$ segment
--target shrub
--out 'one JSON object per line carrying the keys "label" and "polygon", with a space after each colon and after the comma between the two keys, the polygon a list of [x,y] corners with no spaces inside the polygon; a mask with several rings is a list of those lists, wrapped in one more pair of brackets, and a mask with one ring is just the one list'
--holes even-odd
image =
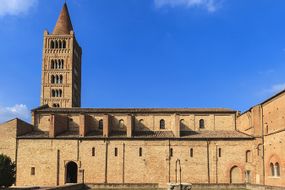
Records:
{"label": "shrub", "polygon": [[16,170],[16,166],[14,162],[12,162],[11,158],[5,155],[1,154],[0,157],[0,187],[8,187],[15,183]]}

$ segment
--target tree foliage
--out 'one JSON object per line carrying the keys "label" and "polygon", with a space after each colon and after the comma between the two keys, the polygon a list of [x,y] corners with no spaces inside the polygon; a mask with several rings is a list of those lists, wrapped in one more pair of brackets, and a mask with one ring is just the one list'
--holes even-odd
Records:
{"label": "tree foliage", "polygon": [[1,154],[0,157],[0,187],[8,187],[15,183],[16,170],[16,166],[14,162],[12,162],[11,158],[5,155]]}

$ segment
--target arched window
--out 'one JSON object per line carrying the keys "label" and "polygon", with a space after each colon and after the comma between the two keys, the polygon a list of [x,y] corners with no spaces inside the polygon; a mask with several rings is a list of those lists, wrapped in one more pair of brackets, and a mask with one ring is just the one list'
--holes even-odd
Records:
{"label": "arched window", "polygon": [[53,97],[55,97],[55,91],[53,89],[51,95]]}
{"label": "arched window", "polygon": [[66,46],[66,40],[63,40],[63,47],[65,50]]}
{"label": "arched window", "polygon": [[120,119],[122,120],[119,120],[119,126],[120,128],[124,128],[124,120]]}
{"label": "arched window", "polygon": [[55,76],[53,74],[51,77],[51,83],[54,84],[55,82]]}
{"label": "arched window", "polygon": [[275,176],[275,172],[274,165],[273,163],[270,163],[270,166],[271,176]]}
{"label": "arched window", "polygon": [[59,90],[59,97],[62,97],[62,90]]}
{"label": "arched window", "polygon": [[64,60],[62,58],[60,61],[60,69],[63,69],[64,67]]}
{"label": "arched window", "polygon": [[205,123],[204,119],[200,119],[199,122],[199,127],[200,129],[204,129],[205,127]]}
{"label": "arched window", "polygon": [[50,48],[53,49],[54,49],[55,45],[53,40],[51,40],[50,44]]}
{"label": "arched window", "polygon": [[252,151],[248,150],[246,152],[246,160],[247,164],[249,162],[251,162],[251,152]]}
{"label": "arched window", "polygon": [[62,43],[60,39],[59,42],[59,48],[62,48]]}
{"label": "arched window", "polygon": [[59,46],[58,42],[59,41],[55,40],[55,48],[58,48]]}
{"label": "arched window", "polygon": [[57,74],[55,77],[55,83],[58,84],[59,82],[59,76]]}
{"label": "arched window", "polygon": [[190,157],[193,157],[193,148],[190,148]]}
{"label": "arched window", "polygon": [[57,60],[55,58],[53,61],[52,59],[53,65],[52,69],[53,67],[53,69],[57,69]]}
{"label": "arched window", "polygon": [[99,122],[99,129],[102,130],[103,128],[103,119],[100,119]]}
{"label": "arched window", "polygon": [[275,164],[275,175],[279,177],[280,175],[280,166],[278,162],[276,163]]}
{"label": "arched window", "polygon": [[165,129],[165,120],[161,119],[160,122],[160,129]]}
{"label": "arched window", "polygon": [[59,69],[60,69],[60,59],[57,59],[56,62],[56,68]]}
{"label": "arched window", "polygon": [[59,78],[59,83],[62,84],[63,82],[63,76],[61,74]]}
{"label": "arched window", "polygon": [[51,69],[54,69],[55,64],[54,66],[54,60],[51,60]]}
{"label": "arched window", "polygon": [[62,68],[61,67],[61,59],[58,59],[58,69]]}

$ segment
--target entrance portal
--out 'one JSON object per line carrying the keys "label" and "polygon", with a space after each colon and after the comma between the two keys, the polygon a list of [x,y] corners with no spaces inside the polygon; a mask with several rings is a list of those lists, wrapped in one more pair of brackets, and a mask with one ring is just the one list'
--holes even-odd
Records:
{"label": "entrance portal", "polygon": [[77,183],[77,180],[78,168],[76,163],[71,161],[72,162],[69,162],[66,166],[66,183]]}
{"label": "entrance portal", "polygon": [[238,183],[242,183],[242,179],[241,170],[236,166],[235,166],[231,169],[230,174],[230,183],[236,184]]}

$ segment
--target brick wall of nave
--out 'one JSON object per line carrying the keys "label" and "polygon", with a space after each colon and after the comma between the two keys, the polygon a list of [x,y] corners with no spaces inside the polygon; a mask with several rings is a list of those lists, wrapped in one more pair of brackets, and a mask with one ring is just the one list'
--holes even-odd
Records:
{"label": "brick wall of nave", "polygon": [[17,120],[12,120],[8,122],[0,125],[0,154],[3,154],[8,156],[14,161],[15,161],[16,145],[16,130]]}
{"label": "brick wall of nave", "polygon": [[[264,138],[265,150],[265,155],[264,159],[265,167],[265,181],[266,185],[279,186],[285,186],[285,140],[285,131],[283,131],[278,133],[265,136]],[[273,173],[270,165],[272,162],[274,171]],[[279,173],[277,170],[277,165],[279,165]]]}
{"label": "brick wall of nave", "polygon": [[265,185],[280,186],[285,186],[285,147],[284,143],[285,135],[285,93],[281,92],[275,96],[256,106],[244,113],[237,118],[237,126],[238,130],[256,137],[264,138],[264,144],[260,143],[258,147],[257,147],[263,157],[264,163],[256,165],[258,170],[265,174],[261,178]]}
{"label": "brick wall of nave", "polygon": [[25,122],[18,119],[14,119],[4,123],[0,124],[0,154],[3,154],[9,156],[14,162],[16,159],[16,148],[17,144],[16,143],[16,139],[17,135],[22,135],[32,131],[32,126],[29,124]]}
{"label": "brick wall of nave", "polygon": [[[285,140],[285,92],[275,98],[263,104],[263,111],[264,119],[263,117],[264,139],[264,143],[265,155],[264,159],[265,171],[265,184],[268,185],[281,186],[285,186],[285,144],[284,146]],[[271,171],[270,162],[274,165],[275,172],[274,173]],[[279,173],[276,168],[279,163]]]}
{"label": "brick wall of nave", "polygon": [[[69,161],[73,161],[77,163],[79,168],[78,177],[78,181],[82,183],[84,175],[84,183],[157,183],[161,186],[165,186],[169,182],[175,182],[176,177],[175,172],[176,160],[180,160],[182,169],[181,176],[182,182],[199,183],[230,183],[232,169],[236,167],[233,177],[240,182],[245,182],[245,177],[244,173],[247,169],[252,171],[251,182],[255,183],[256,179],[254,149],[255,145],[255,141],[251,140],[241,141],[236,140],[220,141],[212,141],[208,143],[207,141],[165,140],[112,140],[108,141],[98,140],[55,140],[49,139],[43,140],[23,139],[19,139],[17,178],[17,185],[36,185],[47,186],[60,185],[65,183],[66,165]],[[245,163],[246,155],[246,150],[252,150],[252,157],[249,163]],[[31,168],[35,167],[35,175],[31,175]],[[92,148],[96,148],[92,157]],[[221,148],[221,157],[219,157],[219,148]],[[192,157],[190,151],[191,147],[193,150]],[[117,149],[117,157],[115,154],[115,149]]]}
{"label": "brick wall of nave", "polygon": [[[216,130],[231,131],[235,130],[235,113],[223,114],[219,113],[213,114],[201,114],[186,114],[179,115],[179,120],[183,121],[183,125],[181,125],[181,131],[200,131],[207,130],[212,131]],[[165,120],[165,130],[174,132],[177,130],[172,126],[175,126],[176,119],[175,114],[161,113],[157,114],[136,114],[134,117],[134,131],[160,131],[160,121],[161,119]],[[126,130],[127,126],[127,118],[130,113],[124,114],[111,114],[109,125],[111,131],[119,131]],[[43,114],[39,113],[35,114],[35,118],[34,125],[39,129],[43,131],[49,131],[50,121],[50,115],[55,113],[52,112]],[[65,116],[69,118],[69,122],[68,124],[69,130],[78,131],[80,126],[80,113],[76,113],[70,114],[62,113],[61,115]],[[98,130],[99,126],[99,120],[103,119],[104,114],[85,113],[89,116],[89,126],[90,130]],[[203,119],[205,124],[205,128],[200,130],[199,125],[199,119]],[[123,121],[124,127],[120,127],[119,121]]]}

